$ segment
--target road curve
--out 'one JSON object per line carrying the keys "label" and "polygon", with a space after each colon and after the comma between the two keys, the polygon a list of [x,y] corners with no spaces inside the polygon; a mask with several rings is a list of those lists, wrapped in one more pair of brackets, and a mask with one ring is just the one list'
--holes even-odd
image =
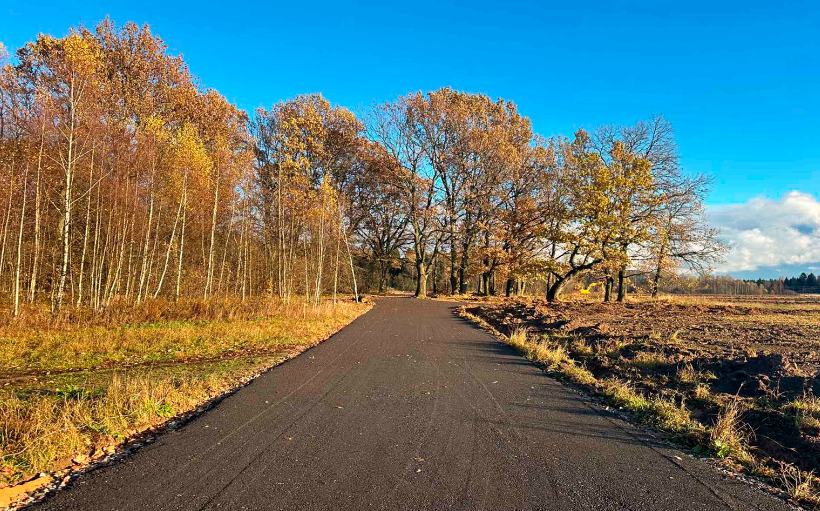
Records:
{"label": "road curve", "polygon": [[453,315],[454,304],[405,298],[381,298],[372,310],[325,342],[269,372],[184,427],[163,436],[120,463],[81,475],[64,489],[33,508],[43,510],[201,510],[386,509],[699,510],[785,510],[791,507],[659,442],[594,405],[588,403],[481,330]]}

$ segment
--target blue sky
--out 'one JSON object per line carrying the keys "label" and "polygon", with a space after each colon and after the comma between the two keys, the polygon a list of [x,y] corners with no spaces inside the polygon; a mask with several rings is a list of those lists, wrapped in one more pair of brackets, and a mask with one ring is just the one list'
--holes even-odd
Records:
{"label": "blue sky", "polygon": [[[246,109],[267,106],[300,93],[321,92],[332,101],[356,110],[407,92],[448,86],[513,99],[542,135],[563,134],[604,123],[632,123],[653,113],[663,114],[674,123],[685,169],[712,174],[716,181],[708,203],[719,210],[732,204],[741,210],[750,199],[762,197],[781,205],[795,189],[815,201],[820,209],[820,89],[820,2],[697,1],[585,2],[408,2],[393,6],[385,2],[332,3],[319,0],[273,4],[186,2],[137,2],[33,3],[14,0],[0,8],[0,41],[13,50],[42,32],[60,35],[79,22],[91,27],[108,13],[118,24],[130,20],[151,25],[175,53],[183,53],[195,75]],[[775,264],[755,266],[768,275],[777,270]],[[820,262],[820,253],[815,260],[794,262],[808,266]],[[727,266],[726,271],[747,271]]]}

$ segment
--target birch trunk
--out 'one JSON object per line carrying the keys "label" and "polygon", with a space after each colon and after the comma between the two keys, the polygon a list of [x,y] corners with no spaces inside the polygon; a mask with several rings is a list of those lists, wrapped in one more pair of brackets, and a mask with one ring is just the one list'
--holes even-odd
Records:
{"label": "birch trunk", "polygon": [[146,285],[146,274],[148,270],[148,249],[150,241],[150,236],[153,218],[154,202],[154,188],[155,178],[156,164],[155,160],[152,164],[151,181],[149,192],[149,205],[148,220],[145,239],[143,249],[143,254],[136,302],[140,303],[143,297],[143,290]]}
{"label": "birch trunk", "polygon": [[71,197],[74,178],[74,151],[78,94],[75,82],[76,77],[72,76],[69,89],[70,127],[69,125],[67,157],[64,161],[65,183],[63,213],[62,246],[63,252],[59,283],[53,313],[54,318],[60,313],[68,270],[70,243],[70,234],[72,203]]}
{"label": "birch trunk", "polygon": [[14,317],[17,318],[19,314],[20,290],[20,282],[22,262],[22,247],[26,208],[27,192],[28,166],[27,164],[23,179],[23,196],[22,200],[20,222],[18,234],[17,253],[14,293]]}
{"label": "birch trunk", "polygon": [[153,293],[153,297],[156,298],[160,292],[167,270],[169,262],[171,250],[172,248],[176,232],[177,226],[178,225],[183,207],[183,200],[181,197],[172,231],[171,236],[167,247],[163,269],[158,282],[155,292]]}
{"label": "birch trunk", "polygon": [[187,172],[183,181],[183,211],[180,238],[180,243],[178,263],[176,286],[175,295],[175,300],[178,301],[180,296],[180,291],[182,267],[184,250],[185,230],[187,214]]}
{"label": "birch trunk", "polygon": [[204,293],[204,299],[207,299],[211,292],[213,269],[214,249],[217,213],[218,205],[219,191],[220,175],[218,172],[215,186],[214,199],[214,203],[212,211],[212,222],[210,236],[210,241],[208,255],[207,270],[206,283]]}
{"label": "birch trunk", "polygon": [[33,302],[36,296],[36,291],[38,274],[40,259],[40,206],[40,184],[42,165],[42,161],[44,141],[44,124],[42,124],[41,131],[41,141],[38,159],[38,163],[36,180],[35,201],[35,217],[33,258],[31,279],[29,289],[29,302]]}
{"label": "birch trunk", "polygon": [[316,288],[315,295],[314,306],[318,307],[320,300],[323,267],[324,251],[324,209],[322,206],[322,215],[320,221],[320,225],[319,242],[317,262],[318,266],[317,271]]}
{"label": "birch trunk", "polygon": [[340,215],[340,227],[347,250],[349,261],[354,290],[354,298],[357,303],[359,302],[359,297],[358,293],[357,284],[352,256],[348,239],[346,235],[346,230],[344,226],[341,210],[341,207],[339,211]]}
{"label": "birch trunk", "polygon": [[15,162],[13,158],[10,167],[10,178],[8,192],[9,193],[6,210],[4,214],[2,244],[2,248],[0,248],[0,290],[2,290],[2,276],[4,272],[6,247],[8,230],[11,217],[11,210],[13,198],[14,184],[14,168]]}
{"label": "birch trunk", "polygon": [[232,201],[231,211],[228,226],[228,230],[227,234],[225,238],[225,242],[223,250],[223,255],[221,261],[220,267],[219,278],[216,289],[219,294],[222,290],[224,273],[226,262],[228,247],[232,233],[233,229],[233,224],[235,209],[235,201]]}
{"label": "birch trunk", "polygon": [[77,307],[81,304],[83,296],[83,290],[85,262],[86,258],[89,233],[90,212],[92,195],[94,162],[94,150],[92,149],[91,161],[89,177],[89,185],[87,201],[87,207],[85,221],[85,227],[83,239],[83,243],[79,273],[78,293],[76,303]]}

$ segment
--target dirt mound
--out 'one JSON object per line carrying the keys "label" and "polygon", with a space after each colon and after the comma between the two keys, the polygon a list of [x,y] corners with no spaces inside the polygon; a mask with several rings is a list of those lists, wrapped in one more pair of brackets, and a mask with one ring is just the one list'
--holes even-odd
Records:
{"label": "dirt mound", "polygon": [[796,465],[806,471],[816,470],[816,466],[820,466],[820,445],[811,437],[802,434],[793,417],[776,410],[768,409],[764,410],[756,409],[749,409],[742,414],[741,420],[750,427],[755,448],[768,457]]}
{"label": "dirt mound", "polygon": [[592,325],[579,325],[574,320],[566,323],[563,328],[569,334],[575,336],[579,336],[589,341],[596,341],[610,337],[612,329],[608,323],[603,322],[599,322]]}
{"label": "dirt mound", "polygon": [[722,392],[747,397],[758,397],[766,395],[799,394],[812,390],[817,383],[816,378],[805,376],[785,355],[778,353],[764,355],[732,360],[723,360],[717,366],[712,368],[719,380],[713,386]]}

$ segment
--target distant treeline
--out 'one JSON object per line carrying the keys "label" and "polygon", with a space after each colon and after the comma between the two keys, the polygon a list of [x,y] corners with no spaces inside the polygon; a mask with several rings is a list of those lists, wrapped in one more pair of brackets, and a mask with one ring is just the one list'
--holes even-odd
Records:
{"label": "distant treeline", "polygon": [[785,290],[801,293],[820,293],[820,283],[815,275],[812,272],[807,275],[804,271],[799,277],[783,278],[779,279],[776,281],[773,280],[765,281],[759,278],[756,282],[768,287],[767,284],[774,282],[780,283]]}
{"label": "distant treeline", "polygon": [[670,280],[661,288],[662,292],[681,294],[719,294],[742,295],[755,295],[772,294],[777,295],[799,293],[820,293],[820,283],[814,274],[802,273],[799,277],[768,279],[736,279],[730,276],[709,276],[691,277],[679,276]]}

